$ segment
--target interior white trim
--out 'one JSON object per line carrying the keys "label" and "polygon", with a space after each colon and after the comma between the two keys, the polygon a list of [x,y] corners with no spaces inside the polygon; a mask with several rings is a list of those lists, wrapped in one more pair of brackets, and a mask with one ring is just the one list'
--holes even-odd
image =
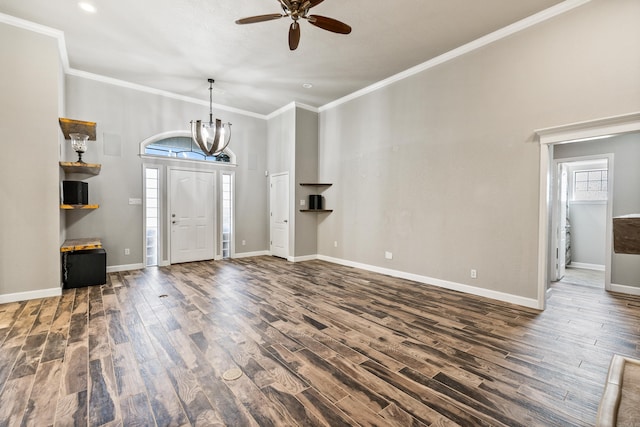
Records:
{"label": "interior white trim", "polygon": [[[163,90],[158,89],[118,79],[88,72],[71,68],[65,70],[68,75],[79,77],[129,89],[161,96],[199,105],[209,106],[209,102],[195,98],[190,97]],[[220,110],[243,115],[260,119],[266,119],[265,115],[260,114],[220,104],[212,103],[213,108]]]}
{"label": "interior white trim", "polygon": [[0,304],[10,303],[20,301],[30,300],[34,299],[54,297],[58,297],[62,295],[62,287],[53,288],[30,291],[8,294],[4,294],[0,295]]}
{"label": "interior white trim", "polygon": [[318,108],[305,104],[294,101],[274,111],[265,117],[269,120],[282,114],[287,111],[288,111],[297,107],[303,109],[307,110],[312,112],[319,113],[320,110]]}
{"label": "interior white trim", "polygon": [[610,291],[632,295],[640,296],[640,287],[629,286],[627,285],[613,284],[612,282]]}
{"label": "interior white trim", "polygon": [[237,259],[254,257],[263,256],[269,256],[271,255],[269,251],[265,249],[265,251],[246,252],[240,253],[236,253],[231,256],[232,259]]}
{"label": "interior white trim", "polygon": [[585,269],[597,271],[605,271],[605,265],[593,264],[587,263],[583,263],[572,261],[570,265],[567,266],[568,269],[572,268]]}
{"label": "interior white trim", "polygon": [[62,31],[26,20],[2,13],[0,13],[0,22],[20,28],[55,38],[57,39],[60,59],[65,73],[70,67],[64,34]]}
{"label": "interior white trim", "polygon": [[539,309],[537,300],[533,299],[472,286],[464,284],[443,280],[401,271],[340,259],[322,255],[318,255],[317,259],[332,263],[361,269],[391,276],[452,290],[514,304],[535,309]]}
{"label": "interior white trim", "polygon": [[[626,114],[536,130],[535,134],[540,144],[539,175],[539,204],[538,245],[538,304],[540,309],[544,309],[546,302],[546,290],[548,279],[548,269],[550,249],[549,229],[550,225],[550,211],[551,205],[550,201],[551,159],[551,149],[554,144],[600,137],[604,135],[617,135],[640,131],[640,111]],[[609,193],[611,193],[613,182],[612,178],[609,182]],[[613,285],[608,280],[608,290],[613,290]]]}
{"label": "interior white trim", "polygon": [[106,271],[108,273],[109,273],[138,270],[144,269],[145,267],[144,263],[135,263],[137,264],[119,265],[111,266],[107,266]]}
{"label": "interior white trim", "polygon": [[324,105],[319,108],[320,112],[327,110],[407,78],[424,71],[430,69],[502,39],[583,5],[592,0],[567,0],[563,2],[503,28],[443,54],[430,60],[399,73],[341,98]]}
{"label": "interior white trim", "polygon": [[579,122],[535,130],[536,135],[541,144],[565,143],[586,141],[608,135],[617,135],[640,131],[640,111],[626,114]]}
{"label": "interior white trim", "polygon": [[[326,104],[318,108],[299,103],[293,102],[267,115],[252,112],[218,104],[213,104],[217,109],[265,120],[269,119],[296,105],[314,112],[322,112],[377,90],[454,59],[519,32],[581,6],[592,0],[565,0],[565,1],[473,41],[411,68]],[[56,37],[58,41],[61,60],[66,74],[149,93],[200,105],[209,105],[205,101],[121,80],[79,70],[72,69],[69,64],[64,33],[55,29],[0,13],[0,21],[12,25],[29,30]]]}
{"label": "interior white trim", "polygon": [[302,256],[296,257],[290,257],[289,256],[288,261],[294,262],[302,262],[315,260],[319,259],[317,254],[315,254],[313,255]]}

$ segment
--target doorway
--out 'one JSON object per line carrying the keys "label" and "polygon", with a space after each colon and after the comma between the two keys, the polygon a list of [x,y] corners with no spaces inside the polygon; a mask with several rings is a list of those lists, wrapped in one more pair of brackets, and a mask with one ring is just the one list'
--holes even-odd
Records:
{"label": "doorway", "polygon": [[609,178],[613,173],[613,155],[572,157],[554,159],[553,200],[552,236],[554,263],[550,280],[574,284],[604,288],[607,260],[611,255],[607,250],[607,243],[611,230],[607,226],[610,222],[611,203]]}
{"label": "doorway", "polygon": [[215,259],[215,174],[211,172],[171,169],[169,176],[169,212],[170,244],[170,264],[180,263]]}
{"label": "doorway", "polygon": [[[545,310],[547,291],[553,268],[553,239],[551,234],[552,228],[552,203],[553,195],[551,188],[553,181],[553,153],[555,144],[584,142],[616,136],[640,131],[640,111],[623,115],[603,118],[584,122],[567,124],[534,131],[540,145],[539,156],[539,213],[538,236],[538,269],[537,274],[538,280],[537,309]],[[612,286],[611,281],[611,240],[608,240],[606,253],[610,255],[606,259],[605,289],[610,291]],[[612,179],[608,183],[612,189]],[[616,290],[622,288],[617,285]]]}
{"label": "doorway", "polygon": [[289,173],[282,173],[280,174],[275,174],[270,177],[270,251],[273,256],[288,259],[289,255]]}

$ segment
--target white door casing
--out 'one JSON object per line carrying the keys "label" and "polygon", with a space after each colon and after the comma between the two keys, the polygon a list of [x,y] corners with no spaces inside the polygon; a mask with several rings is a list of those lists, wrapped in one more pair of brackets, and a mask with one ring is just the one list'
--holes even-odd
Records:
{"label": "white door casing", "polygon": [[189,262],[214,259],[215,253],[215,173],[205,172],[171,169],[170,174],[169,214],[170,238],[170,263],[177,263]]}
{"label": "white door casing", "polygon": [[289,173],[283,173],[270,176],[270,251],[272,255],[283,258],[288,259],[289,253]]}

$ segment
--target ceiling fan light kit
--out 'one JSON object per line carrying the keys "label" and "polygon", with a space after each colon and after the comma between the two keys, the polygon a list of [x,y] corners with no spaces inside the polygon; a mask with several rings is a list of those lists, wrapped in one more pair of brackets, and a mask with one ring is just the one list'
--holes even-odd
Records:
{"label": "ceiling fan light kit", "polygon": [[311,24],[319,28],[332,32],[340,34],[349,34],[352,30],[350,26],[338,20],[318,15],[308,15],[311,9],[325,0],[306,0],[302,1],[294,0],[277,0],[283,10],[284,14],[268,14],[249,17],[237,20],[235,24],[249,24],[274,20],[286,17],[290,17],[293,21],[289,30],[289,46],[290,50],[296,50],[299,44],[300,38],[300,27],[299,20],[302,19],[306,20]]}

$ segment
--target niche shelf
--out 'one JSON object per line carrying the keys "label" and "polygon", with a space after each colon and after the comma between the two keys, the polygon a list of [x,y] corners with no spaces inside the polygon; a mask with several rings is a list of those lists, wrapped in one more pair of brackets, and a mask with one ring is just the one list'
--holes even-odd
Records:
{"label": "niche shelf", "polygon": [[[325,187],[329,187],[333,185],[332,183],[301,183],[298,185],[305,187],[313,187],[318,188]],[[331,209],[301,209],[300,212],[309,213],[330,213],[334,211]],[[325,189],[323,188],[317,191],[321,192]]]}
{"label": "niche shelf", "polygon": [[92,175],[98,175],[101,170],[101,165],[99,164],[84,163],[74,162],[59,162],[60,166],[64,171],[66,173],[76,173]]}

